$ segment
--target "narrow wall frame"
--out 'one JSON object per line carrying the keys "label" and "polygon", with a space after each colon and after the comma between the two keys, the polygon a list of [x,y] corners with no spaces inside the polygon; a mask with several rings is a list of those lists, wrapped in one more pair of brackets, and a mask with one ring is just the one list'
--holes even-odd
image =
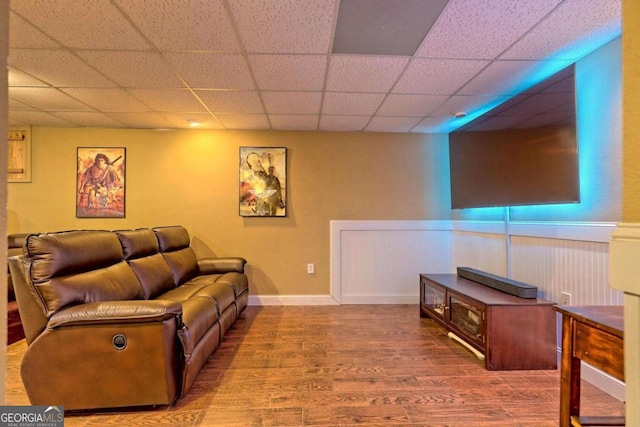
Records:
{"label": "narrow wall frame", "polygon": [[7,171],[8,175],[7,179],[9,183],[29,183],[32,181],[31,164],[31,126],[15,127],[9,128],[8,135]]}

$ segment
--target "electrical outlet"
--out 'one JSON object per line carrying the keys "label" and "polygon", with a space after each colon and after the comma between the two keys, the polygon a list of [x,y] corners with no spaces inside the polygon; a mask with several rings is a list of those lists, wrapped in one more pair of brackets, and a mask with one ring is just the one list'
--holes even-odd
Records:
{"label": "electrical outlet", "polygon": [[571,294],[570,294],[566,292],[562,292],[561,295],[560,305],[570,305],[571,303]]}
{"label": "electrical outlet", "polygon": [[307,263],[307,273],[310,274],[314,274],[315,272],[315,265],[313,263],[309,263],[308,265]]}

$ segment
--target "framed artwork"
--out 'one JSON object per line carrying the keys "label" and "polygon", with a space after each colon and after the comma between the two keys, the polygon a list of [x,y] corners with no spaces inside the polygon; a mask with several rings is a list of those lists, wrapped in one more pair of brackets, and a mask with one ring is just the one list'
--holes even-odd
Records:
{"label": "framed artwork", "polygon": [[23,128],[12,128],[8,130],[8,147],[7,162],[8,182],[17,183],[26,183],[31,182],[31,128],[27,126]]}
{"label": "framed artwork", "polygon": [[253,217],[251,216],[282,217],[286,216],[286,194],[287,182],[286,159],[287,153],[286,148],[278,147],[240,147],[239,172],[240,189],[239,194],[239,216]]}
{"label": "framed artwork", "polygon": [[77,178],[76,201],[76,217],[81,218],[125,218],[125,195],[126,149],[122,147],[77,147]]}

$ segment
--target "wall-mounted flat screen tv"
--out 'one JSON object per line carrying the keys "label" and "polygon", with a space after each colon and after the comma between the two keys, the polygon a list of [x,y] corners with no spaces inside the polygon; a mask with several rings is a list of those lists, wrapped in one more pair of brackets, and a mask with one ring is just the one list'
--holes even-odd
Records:
{"label": "wall-mounted flat screen tv", "polygon": [[578,203],[580,199],[578,156],[578,143],[576,133],[576,104],[574,70],[573,65],[546,80],[516,96],[451,133],[449,137],[451,192],[452,209],[568,203]]}

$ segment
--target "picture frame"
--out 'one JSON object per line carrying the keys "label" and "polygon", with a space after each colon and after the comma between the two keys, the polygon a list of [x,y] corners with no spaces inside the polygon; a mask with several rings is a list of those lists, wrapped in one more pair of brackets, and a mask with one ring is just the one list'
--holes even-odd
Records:
{"label": "picture frame", "polygon": [[287,149],[283,147],[256,147],[242,146],[239,151],[239,215],[245,217],[285,217],[287,213]]}
{"label": "picture frame", "polygon": [[29,183],[32,181],[31,172],[31,126],[8,128],[8,135],[7,172],[7,181],[10,183]]}
{"label": "picture frame", "polygon": [[76,212],[76,218],[125,218],[126,170],[126,147],[77,147],[77,154]]}

